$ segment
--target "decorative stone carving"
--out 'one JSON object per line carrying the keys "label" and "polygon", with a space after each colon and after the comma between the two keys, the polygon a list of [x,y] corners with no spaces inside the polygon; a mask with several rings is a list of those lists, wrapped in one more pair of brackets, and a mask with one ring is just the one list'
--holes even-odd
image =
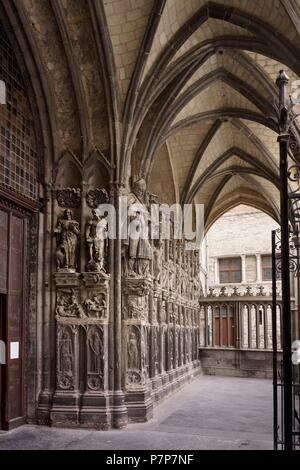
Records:
{"label": "decorative stone carving", "polygon": [[86,230],[85,234],[89,257],[87,267],[87,271],[100,272],[105,272],[104,266],[107,241],[107,229],[108,227],[106,218],[101,216],[97,216],[97,212],[94,208],[92,211],[92,217],[88,221],[86,226]]}
{"label": "decorative stone carving", "polygon": [[140,332],[138,328],[134,326],[128,327],[127,352],[127,384],[132,386],[142,384],[141,362],[140,351],[141,351],[140,344]]}
{"label": "decorative stone carving", "polygon": [[78,262],[79,240],[80,229],[79,228],[79,223],[74,219],[72,210],[66,209],[61,217],[58,219],[56,227],[54,231],[57,239],[57,246],[55,258],[56,260],[56,266],[58,271],[61,270],[72,272],[76,272]]}
{"label": "decorative stone carving", "polygon": [[87,204],[90,208],[95,209],[101,204],[105,204],[108,203],[109,199],[107,191],[103,188],[99,189],[89,190],[86,196],[86,200]]}
{"label": "decorative stone carving", "polygon": [[146,299],[144,296],[128,295],[127,298],[125,310],[125,316],[129,319],[143,320],[147,320],[148,318],[148,314],[147,310]]}
{"label": "decorative stone carving", "polygon": [[69,292],[59,291],[57,295],[56,314],[58,319],[66,317],[73,318],[82,318],[80,319],[87,317],[82,306],[78,301],[75,294],[74,289]]}
{"label": "decorative stone carving", "polygon": [[56,198],[59,206],[63,208],[75,208],[80,206],[81,204],[81,189],[79,188],[63,188],[65,189],[60,189],[56,190]]}
{"label": "decorative stone carving", "polygon": [[264,296],[266,295],[264,286],[259,286],[258,289],[258,295],[260,296]]}
{"label": "decorative stone carving", "polygon": [[107,304],[105,299],[105,295],[102,293],[97,293],[99,294],[94,294],[92,299],[86,299],[83,304],[84,309],[87,316],[93,318],[102,318],[106,317],[107,311]]}
{"label": "decorative stone carving", "polygon": [[104,293],[93,293],[92,298],[88,298],[82,303],[80,303],[77,298],[74,289],[70,291],[58,291],[57,295],[56,312],[56,319],[62,322],[67,319],[75,319],[82,320],[85,324],[88,319],[94,320],[105,319],[107,316],[107,305]]}
{"label": "decorative stone carving", "polygon": [[162,241],[160,240],[155,240],[154,244],[153,255],[153,277],[156,282],[159,283],[161,282],[162,266]]}
{"label": "decorative stone carving", "polygon": [[103,331],[95,326],[91,326],[88,331],[87,338],[87,383],[88,389],[95,391],[102,389],[104,385],[104,358],[103,335]]}
{"label": "decorative stone carving", "polygon": [[58,383],[58,387],[63,390],[74,390],[74,366],[73,345],[71,331],[67,328],[62,327],[59,331],[58,348],[57,354],[58,360],[58,375],[57,379]]}
{"label": "decorative stone carving", "polygon": [[169,368],[172,369],[173,369],[174,363],[174,333],[172,329],[170,329],[169,332]]}
{"label": "decorative stone carving", "polygon": [[148,237],[148,225],[150,218],[147,206],[148,206],[148,196],[146,190],[146,184],[144,180],[140,179],[134,183],[132,193],[129,194],[128,199],[128,213],[129,219],[128,236],[127,240],[123,241],[122,256],[123,275],[130,277],[149,277],[150,273],[150,261],[152,258],[152,249]]}

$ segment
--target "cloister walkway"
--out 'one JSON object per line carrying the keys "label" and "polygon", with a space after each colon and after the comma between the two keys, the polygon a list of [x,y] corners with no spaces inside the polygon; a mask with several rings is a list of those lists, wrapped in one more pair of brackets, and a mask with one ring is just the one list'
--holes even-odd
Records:
{"label": "cloister walkway", "polygon": [[27,425],[13,431],[0,434],[0,450],[9,449],[58,449],[69,450],[74,449],[133,450],[157,450],[161,449],[198,450],[206,449],[211,450],[223,449],[228,450],[234,450],[272,449],[272,384],[270,380],[223,377],[207,376],[201,376],[165,401],[155,409],[154,418],[147,423],[131,424],[124,430],[102,431],[60,429],[37,426]]}

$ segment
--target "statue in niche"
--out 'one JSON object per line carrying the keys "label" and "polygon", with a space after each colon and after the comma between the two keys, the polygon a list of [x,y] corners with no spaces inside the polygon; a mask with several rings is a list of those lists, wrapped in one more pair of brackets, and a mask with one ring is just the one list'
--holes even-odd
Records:
{"label": "statue in niche", "polygon": [[128,351],[128,369],[139,369],[138,350],[137,337],[135,332],[131,331],[130,336],[129,334]]}
{"label": "statue in niche", "polygon": [[96,209],[92,209],[92,217],[88,220],[85,233],[88,250],[89,260],[88,258],[87,270],[101,272],[105,273],[104,265],[105,257],[107,234],[107,227],[108,229],[107,221],[105,216],[98,216]]}
{"label": "statue in niche", "polygon": [[64,377],[69,377],[69,378],[73,376],[73,357],[72,340],[69,332],[65,331],[62,335],[59,348],[60,366],[60,370]]}
{"label": "statue in niche", "polygon": [[145,333],[141,335],[141,370],[145,372],[146,370],[146,345],[145,336],[147,333],[145,329]]}
{"label": "statue in niche", "polygon": [[80,231],[78,222],[74,220],[73,213],[70,209],[66,209],[63,214],[63,216],[59,218],[56,227],[54,231],[57,238],[56,261],[57,270],[65,270],[71,272],[76,272],[78,260],[79,238]]}
{"label": "statue in niche", "polygon": [[105,296],[102,292],[98,294],[94,294],[92,298],[93,299],[86,299],[83,305],[84,305],[85,310],[88,317],[91,317],[102,318],[106,316],[106,309],[107,305],[106,303]]}
{"label": "statue in niche", "polygon": [[169,352],[170,366],[171,370],[173,367],[173,363],[174,363],[173,359],[174,355],[174,336],[173,331],[170,331],[169,342]]}
{"label": "statue in niche", "polygon": [[163,244],[161,240],[155,240],[154,244],[153,255],[153,274],[154,280],[160,283],[161,279],[162,263],[162,246]]}
{"label": "statue in niche", "polygon": [[[124,240],[122,257],[123,259],[123,273],[126,273],[130,277],[147,277],[150,273],[150,261],[152,258],[152,249],[149,240],[149,236],[148,225],[150,218],[148,210],[148,196],[146,190],[146,183],[142,178],[134,183],[132,193],[129,194],[128,199],[128,215],[129,219],[128,238]],[[124,258],[127,258],[127,264]]]}
{"label": "statue in niche", "polygon": [[88,338],[89,365],[88,370],[91,373],[101,373],[103,368],[103,346],[102,341],[100,335],[98,331],[93,330],[90,334]]}

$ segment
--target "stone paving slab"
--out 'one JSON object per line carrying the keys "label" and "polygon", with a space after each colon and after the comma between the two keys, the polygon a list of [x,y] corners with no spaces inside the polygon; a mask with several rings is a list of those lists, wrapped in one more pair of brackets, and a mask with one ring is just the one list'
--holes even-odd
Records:
{"label": "stone paving slab", "polygon": [[124,430],[96,431],[77,429],[59,429],[40,426],[26,425],[12,431],[0,434],[0,450],[9,449],[28,449],[70,450],[74,449],[133,450],[235,450],[272,449],[272,384],[271,380],[207,376],[202,376],[165,401],[155,409],[154,418],[147,423],[131,424]]}

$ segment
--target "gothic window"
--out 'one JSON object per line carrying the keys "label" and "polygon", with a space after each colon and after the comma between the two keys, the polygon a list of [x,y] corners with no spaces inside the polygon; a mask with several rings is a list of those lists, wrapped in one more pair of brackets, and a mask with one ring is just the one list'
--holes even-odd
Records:
{"label": "gothic window", "polygon": [[233,258],[225,258],[219,259],[219,271],[220,283],[240,283],[242,280],[242,276],[241,257],[235,257]]}
{"label": "gothic window", "polygon": [[0,79],[5,83],[6,95],[6,104],[0,104],[0,186],[8,188],[31,199],[36,200],[38,195],[38,160],[36,150],[36,142],[34,130],[32,114],[24,83],[12,48],[4,31],[0,23]]}

